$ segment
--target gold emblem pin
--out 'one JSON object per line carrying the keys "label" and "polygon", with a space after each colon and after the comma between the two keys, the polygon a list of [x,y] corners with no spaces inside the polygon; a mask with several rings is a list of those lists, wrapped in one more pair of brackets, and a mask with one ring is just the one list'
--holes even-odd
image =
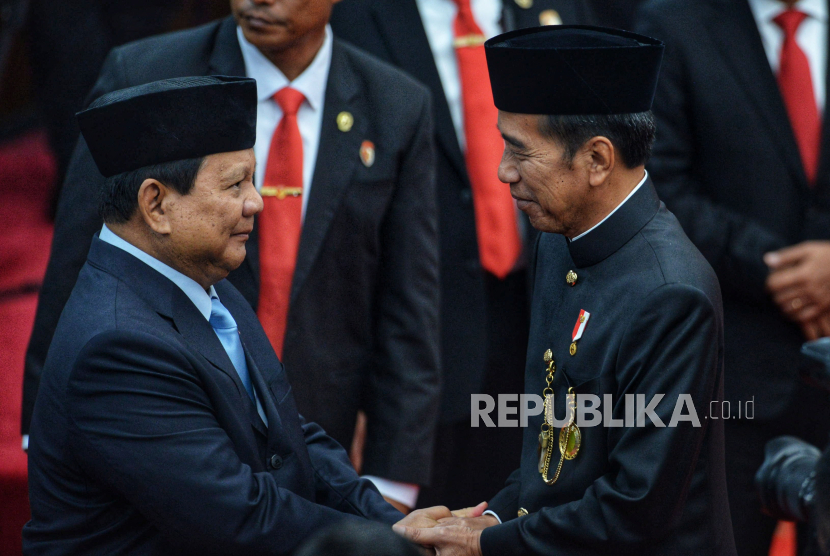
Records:
{"label": "gold emblem pin", "polygon": [[577,275],[573,270],[569,270],[567,274],[566,275],[566,281],[568,285],[573,286],[576,284],[578,276]]}
{"label": "gold emblem pin", "polygon": [[351,113],[346,111],[338,113],[336,120],[338,128],[341,132],[349,132],[354,124],[354,119]]}
{"label": "gold emblem pin", "polygon": [[528,9],[532,7],[533,5],[533,0],[515,0],[516,4],[521,8],[524,9]]}
{"label": "gold emblem pin", "polygon": [[541,12],[539,16],[539,21],[542,26],[560,25],[563,23],[561,18],[559,14],[556,10],[549,9]]}
{"label": "gold emblem pin", "polygon": [[577,346],[576,342],[572,342],[570,346],[569,352],[571,356],[574,356],[576,354],[577,350]]}
{"label": "gold emblem pin", "polygon": [[544,353],[543,358],[545,363],[549,363],[553,360],[553,356],[552,351],[551,349],[547,349]]}
{"label": "gold emblem pin", "polygon": [[375,148],[373,142],[366,140],[361,144],[359,152],[360,158],[364,165],[368,168],[372,166],[375,160]]}
{"label": "gold emblem pin", "polygon": [[520,508],[518,511],[518,517],[522,517],[528,515],[528,511],[524,508]]}

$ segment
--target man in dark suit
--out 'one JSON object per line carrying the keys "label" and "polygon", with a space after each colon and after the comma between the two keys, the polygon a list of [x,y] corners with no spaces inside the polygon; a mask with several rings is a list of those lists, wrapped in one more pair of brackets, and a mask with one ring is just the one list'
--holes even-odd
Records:
{"label": "man in dark suit", "polygon": [[[486,44],[491,83],[505,147],[499,174],[541,235],[536,245],[525,395],[545,396],[544,410],[527,411],[521,464],[481,517],[444,520],[430,529],[401,528],[412,541],[438,547],[439,554],[468,555],[735,555],[726,497],[722,421],[705,418],[707,410],[721,399],[723,374],[723,320],[719,286],[714,272],[658,197],[645,169],[655,131],[651,107],[663,50],[661,41],[631,33],[600,28],[554,28],[520,30],[493,38]],[[582,408],[574,415],[567,406]]]}
{"label": "man in dark suit", "polygon": [[[441,287],[441,335],[443,390],[432,485],[422,493],[419,506],[442,504],[461,508],[481,501],[502,485],[508,474],[517,466],[521,436],[516,429],[470,428],[471,393],[514,394],[521,392],[528,324],[527,257],[523,252],[505,275],[499,276],[483,260],[477,219],[482,213],[470,171],[485,171],[506,203],[513,203],[495,176],[502,145],[497,132],[495,111],[490,100],[487,110],[470,108],[480,128],[470,131],[466,120],[468,95],[486,87],[486,71],[472,79],[472,91],[464,90],[464,70],[456,59],[463,52],[454,46],[454,25],[458,23],[458,5],[469,7],[484,39],[504,31],[549,24],[591,24],[594,18],[584,0],[484,0],[476,2],[448,0],[350,0],[336,4],[331,21],[334,34],[401,68],[431,89],[434,110],[440,235]],[[492,156],[484,169],[471,158],[469,135],[492,137]],[[525,249],[533,243],[534,231],[514,208]],[[490,231],[489,237],[505,237],[504,231]],[[492,445],[503,447],[494,453]]]}
{"label": "man in dark suit", "polygon": [[[148,39],[112,50],[91,97],[117,89],[173,76],[224,74],[252,76],[258,80],[257,183],[267,205],[249,243],[247,259],[229,278],[262,317],[264,294],[290,302],[275,319],[272,310],[264,325],[288,370],[300,412],[322,425],[341,445],[350,446],[358,407],[363,407],[369,418],[363,473],[401,484],[382,484],[385,494],[407,506],[413,505],[415,485],[428,483],[439,393],[438,342],[438,254],[431,114],[427,90],[402,73],[331,37],[327,22],[332,0],[302,3],[291,0],[233,0],[234,16],[193,30]],[[99,222],[92,194],[102,180],[81,140],[64,187],[57,218],[55,238],[27,359],[23,429],[26,431],[42,365],[57,320]],[[288,85],[306,96],[295,117],[302,143],[297,172],[302,174],[288,196],[277,196],[280,183],[269,182],[281,163],[300,153],[279,151],[288,141],[272,140],[286,119],[273,96]],[[262,236],[259,229],[272,207],[295,202],[293,253],[261,250],[258,246],[288,233],[289,227]],[[291,261],[293,268],[273,284],[271,269],[276,261]],[[270,282],[267,288],[260,287],[263,276]]]}
{"label": "man in dark suit", "polygon": [[[822,395],[798,380],[799,350],[804,339],[830,334],[830,289],[824,288],[830,276],[830,151],[828,110],[820,121],[826,81],[828,1],[782,2],[771,0],[704,0],[697,2],[662,0],[646,4],[639,17],[638,30],[667,40],[666,58],[654,108],[659,130],[650,169],[661,197],[682,223],[685,231],[715,269],[723,289],[725,321],[725,398],[730,402],[733,417],[726,422],[727,480],[737,547],[741,556],[767,555],[775,521],[761,513],[753,482],[766,442],[777,435],[792,434],[818,445],[824,445],[830,421],[830,406]],[[784,13],[807,14],[791,35],[785,29]],[[754,412],[737,419],[737,410],[754,400]],[[800,87],[797,97],[790,97],[791,86]],[[789,116],[792,108],[806,113]],[[793,65],[791,55],[802,61]],[[807,72],[790,73],[799,67]]]}
{"label": "man in dark suit", "polygon": [[316,424],[304,422],[298,414],[285,372],[248,302],[224,278],[245,259],[247,241],[263,202],[253,183],[257,84],[246,78],[192,77],[160,81],[105,94],[78,116],[90,155],[107,180],[101,192],[101,212],[105,225],[96,237],[60,320],[48,355],[32,423],[29,481],[32,517],[24,532],[24,554],[113,553],[148,554],[288,554],[309,534],[334,521],[370,519],[390,524],[402,517],[366,479],[358,478],[344,450]]}

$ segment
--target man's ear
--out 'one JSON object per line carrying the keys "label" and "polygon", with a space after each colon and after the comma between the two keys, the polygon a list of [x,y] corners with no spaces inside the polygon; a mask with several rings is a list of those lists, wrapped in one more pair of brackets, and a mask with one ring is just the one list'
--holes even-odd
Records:
{"label": "man's ear", "polygon": [[162,235],[168,235],[171,231],[171,224],[169,220],[169,213],[168,209],[170,202],[175,195],[169,188],[157,180],[149,178],[143,181],[138,192],[138,213],[147,225],[156,233]]}
{"label": "man's ear", "polygon": [[590,151],[589,174],[589,184],[594,187],[604,184],[610,175],[614,168],[616,163],[616,153],[613,145],[609,139],[603,136],[592,137],[587,143],[587,146]]}

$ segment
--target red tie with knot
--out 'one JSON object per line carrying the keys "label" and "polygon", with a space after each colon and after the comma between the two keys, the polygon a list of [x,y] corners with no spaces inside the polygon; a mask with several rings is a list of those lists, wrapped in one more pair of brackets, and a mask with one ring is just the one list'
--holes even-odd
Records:
{"label": "red tie with knot", "polygon": [[781,52],[778,79],[779,87],[799,149],[804,169],[810,185],[814,184],[818,169],[821,134],[821,124],[814,91],[808,58],[795,40],[797,29],[808,15],[794,9],[787,9],[772,20],[784,31],[784,40]]}
{"label": "red tie with knot", "polygon": [[454,45],[456,53],[462,95],[464,128],[466,140],[466,164],[471,184],[479,253],[482,267],[499,278],[504,278],[515,265],[521,250],[521,242],[516,220],[515,206],[508,187],[498,180],[497,173],[503,149],[503,142],[496,127],[498,114],[493,100],[483,43],[484,37],[474,18],[470,5],[470,0],[454,0],[458,8],[454,25],[455,35]]}
{"label": "red tie with knot", "polygon": [[302,224],[303,168],[303,146],[296,115],[305,97],[299,91],[286,87],[275,93],[274,99],[283,111],[283,116],[276,129],[271,141],[263,184],[261,191],[264,207],[259,219],[258,239],[260,268],[260,289],[257,314],[268,337],[278,356],[281,357],[286,328],[292,280],[296,262]]}

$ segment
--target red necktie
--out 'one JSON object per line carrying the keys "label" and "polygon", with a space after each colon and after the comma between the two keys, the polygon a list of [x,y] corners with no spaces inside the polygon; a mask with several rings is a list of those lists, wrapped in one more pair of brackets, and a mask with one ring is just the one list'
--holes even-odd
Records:
{"label": "red necktie", "polygon": [[265,205],[259,219],[258,239],[260,264],[260,290],[257,314],[263,327],[277,354],[281,357],[286,328],[292,279],[295,267],[302,225],[303,153],[302,141],[297,121],[297,112],[305,97],[299,91],[286,87],[275,93],[274,98],[283,111],[283,116],[272,137],[261,194]]}
{"label": "red necktie", "polygon": [[504,278],[514,266],[521,251],[521,243],[516,219],[515,206],[508,187],[499,181],[497,172],[504,145],[496,126],[498,113],[493,100],[483,43],[484,37],[473,16],[469,0],[455,0],[458,10],[454,25],[455,33],[455,45],[462,95],[464,126],[466,141],[466,164],[471,183],[480,260],[483,268],[499,278]]}
{"label": "red necktie", "polygon": [[778,76],[778,83],[801,156],[802,161],[810,186],[814,184],[818,168],[821,133],[821,122],[818,111],[808,59],[795,40],[796,31],[807,15],[794,9],[787,9],[772,20],[784,30],[784,40],[781,52]]}

